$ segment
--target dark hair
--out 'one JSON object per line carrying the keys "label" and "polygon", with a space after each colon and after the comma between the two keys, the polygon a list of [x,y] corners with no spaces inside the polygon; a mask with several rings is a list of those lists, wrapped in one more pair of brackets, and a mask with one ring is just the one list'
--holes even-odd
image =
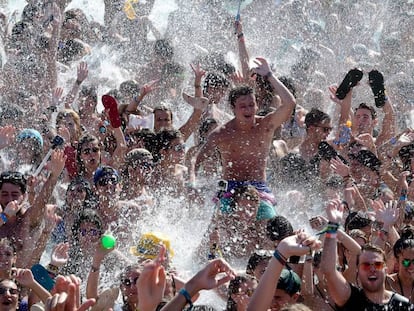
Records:
{"label": "dark hair", "polygon": [[359,163],[375,172],[379,173],[380,171],[381,162],[375,155],[375,154],[368,150],[360,150],[356,156],[357,157],[348,155],[352,158],[355,158]]}
{"label": "dark hair", "polygon": [[208,93],[208,88],[229,87],[230,83],[223,75],[215,72],[212,72],[208,73],[204,80],[203,85],[203,91],[204,93]]}
{"label": "dark hair", "polygon": [[245,85],[231,89],[228,98],[230,105],[230,106],[234,108],[235,106],[236,101],[239,97],[252,94],[254,95],[254,90],[252,87]]}
{"label": "dark hair", "polygon": [[171,142],[175,139],[180,138],[182,137],[182,133],[178,130],[172,129],[174,130],[163,130],[159,132],[155,135],[153,143],[154,143],[154,148],[155,149],[151,150],[155,161],[161,160],[160,159],[160,154],[161,150],[165,150],[169,149]]}
{"label": "dark hair", "polygon": [[371,116],[373,120],[377,118],[377,114],[374,108],[375,107],[370,106],[365,103],[361,103],[355,110],[355,114],[359,109],[366,109],[370,111],[371,115]]}
{"label": "dark hair", "polygon": [[289,236],[293,235],[293,228],[291,224],[288,219],[283,216],[279,215],[274,217],[267,222],[266,231],[267,237],[272,241],[280,241]]}
{"label": "dark hair", "polygon": [[372,220],[371,220],[365,215],[361,212],[350,212],[345,221],[344,227],[347,232],[354,229],[359,229],[363,228],[372,224]]}
{"label": "dark hair", "polygon": [[158,41],[157,39],[154,45],[154,51],[156,55],[166,59],[172,59],[173,55],[174,57],[174,52],[173,48],[171,44],[168,40],[164,39],[159,39]]}
{"label": "dark hair", "polygon": [[285,76],[282,76],[278,78],[281,83],[286,87],[295,98],[297,98],[296,91],[296,87],[295,87],[293,79]]}
{"label": "dark hair", "polygon": [[385,261],[386,263],[386,256],[384,250],[382,249],[378,246],[373,244],[367,243],[362,246],[361,247],[361,251],[359,255],[357,257],[357,266],[359,266],[359,259],[362,253],[365,252],[371,252],[376,253],[382,255],[384,263]]}
{"label": "dark hair", "polygon": [[306,128],[308,128],[311,126],[317,125],[325,121],[329,121],[331,120],[330,116],[326,113],[318,109],[314,108],[313,108],[306,114],[305,119]]}
{"label": "dark hair", "polygon": [[25,194],[27,185],[27,180],[25,176],[22,173],[14,171],[7,171],[0,174],[0,189],[2,188],[3,184],[8,183],[15,185],[20,187],[22,194]]}
{"label": "dark hair", "polygon": [[36,4],[32,3],[28,3],[24,8],[22,12],[21,21],[29,23],[33,23],[35,15],[39,14],[37,13],[42,13],[42,5],[38,3]]}
{"label": "dark hair", "polygon": [[399,157],[400,157],[403,164],[403,170],[406,170],[411,171],[411,158],[413,157],[414,153],[414,144],[409,144],[411,145],[403,146],[399,151]]}
{"label": "dark hair", "polygon": [[207,138],[206,135],[210,130],[212,126],[218,126],[218,123],[216,119],[212,118],[206,118],[201,124],[199,128],[199,135],[200,143],[204,143],[205,142]]}
{"label": "dark hair", "polygon": [[119,92],[124,99],[127,99],[124,97],[131,97],[136,96],[139,94],[140,88],[138,84],[135,80],[126,80],[121,83],[119,87]]}
{"label": "dark hair", "polygon": [[263,254],[259,254],[258,252],[255,252],[249,257],[246,269],[246,274],[251,275],[253,275],[254,271],[261,262],[266,261],[268,262],[272,257],[269,253],[263,252]]}
{"label": "dark hair", "polygon": [[103,235],[103,223],[101,218],[96,211],[90,208],[85,208],[84,210],[80,212],[78,216],[74,222],[72,229],[72,234],[76,241],[78,240],[80,227],[82,223],[93,223],[97,228],[101,236],[102,233]]}
{"label": "dark hair", "polygon": [[228,286],[227,299],[228,297],[225,311],[237,311],[237,304],[230,295],[234,294],[239,293],[239,290],[242,284],[250,280],[255,280],[255,278],[251,276],[247,275],[237,275],[235,278],[230,281]]}
{"label": "dark hair", "polygon": [[414,249],[414,237],[409,238],[401,237],[395,243],[393,247],[393,251],[395,258],[398,258],[402,251],[406,249]]}

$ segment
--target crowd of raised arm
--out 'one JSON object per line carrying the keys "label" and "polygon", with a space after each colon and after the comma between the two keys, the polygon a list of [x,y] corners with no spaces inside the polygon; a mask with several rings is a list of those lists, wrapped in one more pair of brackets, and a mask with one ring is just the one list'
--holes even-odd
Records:
{"label": "crowd of raised arm", "polygon": [[[149,17],[155,1],[122,0],[105,1],[104,25],[91,21],[81,9],[68,9],[68,0],[38,1],[30,0],[19,18],[0,14],[1,47],[0,112],[0,311],[28,310],[32,308],[49,311],[120,310],[128,311],[213,310],[224,306],[227,311],[332,310],[414,310],[414,130],[408,126],[414,89],[408,80],[403,86],[394,79],[409,79],[377,55],[379,65],[369,66],[343,57],[348,72],[337,72],[333,81],[328,81],[320,54],[302,46],[299,59],[285,77],[279,74],[286,65],[277,62],[264,41],[260,46],[267,56],[251,58],[249,21],[232,16],[214,1],[177,1],[183,6],[170,16],[168,29],[163,35]],[[177,52],[182,32],[191,32],[191,25],[175,23],[172,17],[188,14],[196,6],[212,19],[206,30],[216,39],[205,52],[196,39],[190,47],[192,57],[185,65]],[[120,69],[104,78],[93,57],[98,49],[107,62],[115,54]],[[313,13],[310,3],[328,12],[320,2],[305,0],[302,22]],[[257,19],[268,15],[257,11],[259,0],[242,7]],[[276,2],[280,13],[292,14],[293,6]],[[294,33],[275,34],[281,43],[295,45],[286,39]],[[322,91],[309,81],[317,75],[325,84]],[[319,49],[337,51],[339,46],[326,47],[326,38],[321,38]],[[175,268],[184,266],[177,257],[192,262],[186,271]],[[240,59],[231,65],[225,55],[231,52]],[[401,53],[408,66],[412,59]],[[315,45],[310,38],[303,41]],[[327,20],[338,18],[334,13]]]}

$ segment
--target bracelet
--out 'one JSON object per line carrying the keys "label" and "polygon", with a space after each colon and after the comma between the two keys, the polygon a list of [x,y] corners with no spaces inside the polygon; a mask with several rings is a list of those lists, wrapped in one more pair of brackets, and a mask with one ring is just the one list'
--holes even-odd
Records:
{"label": "bracelet", "polygon": [[100,268],[98,265],[98,267],[94,267],[92,264],[90,271],[93,272],[99,272]]}
{"label": "bracelet", "polygon": [[311,255],[306,255],[305,258],[305,262],[312,262],[313,260],[313,256]]}
{"label": "bracelet", "polygon": [[201,85],[197,84],[195,84],[194,87],[197,88],[201,88]]}
{"label": "bracelet", "polygon": [[283,255],[276,249],[274,252],[273,256],[280,262],[282,266],[285,266],[286,265],[287,261],[286,257]]}
{"label": "bracelet", "polygon": [[238,34],[237,35],[238,40],[239,39],[243,37],[244,35],[244,33],[242,32]]}
{"label": "bracelet", "polygon": [[266,79],[270,78],[273,74],[272,70],[271,72],[270,70],[265,76]]}
{"label": "bracelet", "polygon": [[81,85],[83,81],[81,81],[77,79],[75,83],[79,86]]}
{"label": "bracelet", "polygon": [[140,98],[140,94],[133,96],[133,101],[136,103],[140,103],[139,96]]}
{"label": "bracelet", "polygon": [[5,225],[6,222],[7,224],[8,219],[7,215],[3,212],[0,214],[0,217]]}
{"label": "bracelet", "polygon": [[188,291],[187,291],[184,287],[179,290],[179,294],[183,295],[187,303],[188,305],[189,303],[189,305],[190,310],[193,306],[193,304],[191,298],[191,297]]}
{"label": "bracelet", "polygon": [[326,238],[336,239],[337,237],[337,233],[328,233],[328,231],[325,235],[325,239]]}
{"label": "bracelet", "polygon": [[401,195],[399,199],[399,201],[406,201],[407,199],[407,195]]}

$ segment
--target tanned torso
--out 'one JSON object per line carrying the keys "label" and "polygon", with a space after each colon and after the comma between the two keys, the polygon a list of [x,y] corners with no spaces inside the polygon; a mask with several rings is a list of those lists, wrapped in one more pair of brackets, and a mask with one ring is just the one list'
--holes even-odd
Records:
{"label": "tanned torso", "polygon": [[251,181],[266,181],[265,171],[267,159],[273,135],[273,129],[265,125],[262,117],[256,117],[254,124],[248,127],[240,128],[234,119],[230,121],[216,132],[212,134],[223,163],[223,171],[222,175],[224,180]]}

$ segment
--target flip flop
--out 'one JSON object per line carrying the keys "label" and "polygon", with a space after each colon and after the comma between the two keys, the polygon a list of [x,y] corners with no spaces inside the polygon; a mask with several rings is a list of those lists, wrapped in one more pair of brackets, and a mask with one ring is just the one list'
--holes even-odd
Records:
{"label": "flip flop", "polygon": [[369,84],[371,88],[374,95],[375,100],[375,104],[377,108],[382,108],[385,104],[385,100],[386,102],[387,98],[384,85],[384,80],[383,76],[380,72],[376,70],[373,70],[369,72]]}
{"label": "flip flop", "polygon": [[116,99],[109,95],[103,95],[102,98],[102,103],[108,115],[109,120],[112,127],[115,128],[119,128],[121,125],[121,121],[118,110],[118,105]]}
{"label": "flip flop", "polygon": [[341,83],[336,92],[336,97],[341,100],[344,99],[351,89],[352,88],[357,85],[357,83],[361,80],[363,76],[363,72],[359,69],[358,68],[354,68],[349,71],[342,82]]}

